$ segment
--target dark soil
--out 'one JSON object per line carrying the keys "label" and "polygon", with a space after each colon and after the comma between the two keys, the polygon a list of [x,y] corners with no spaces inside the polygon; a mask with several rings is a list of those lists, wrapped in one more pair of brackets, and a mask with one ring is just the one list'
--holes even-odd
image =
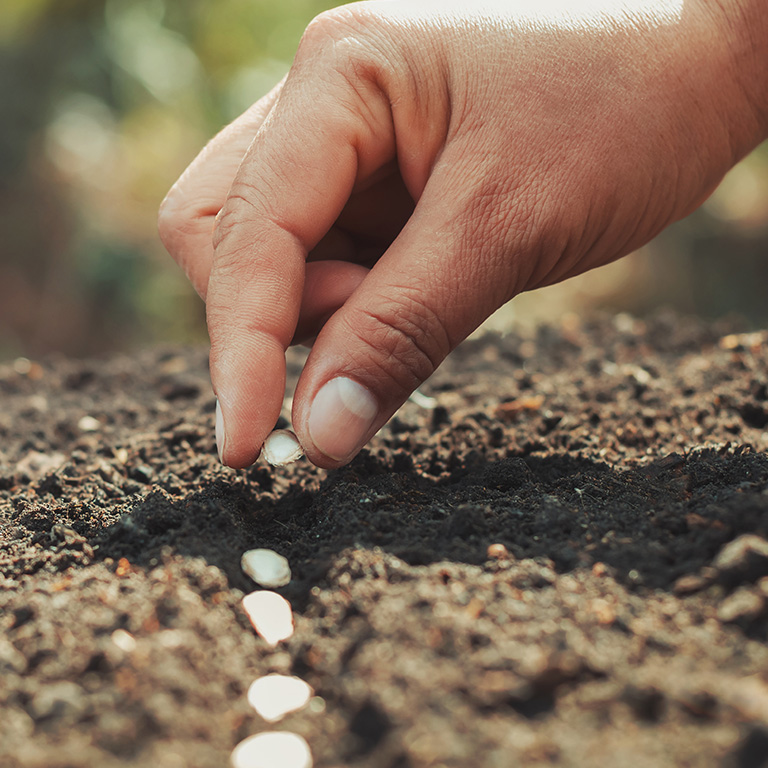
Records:
{"label": "dark soil", "polygon": [[[222,768],[239,740],[266,728],[291,729],[307,738],[319,768],[574,766],[758,768],[768,763],[768,335],[724,336],[734,330],[662,315],[645,323],[621,317],[466,342],[423,389],[437,408],[408,403],[350,468],[326,474],[303,461],[283,469],[224,470],[217,462],[213,436],[214,402],[208,382],[204,350],[168,350],[86,363],[60,359],[0,366],[0,765],[44,768],[133,766]],[[274,650],[254,634],[239,602],[254,587],[239,569],[240,554],[255,546],[271,547],[290,558],[295,580],[281,591],[295,607],[296,634]],[[244,694],[253,679],[272,670],[297,674],[313,685],[317,695],[308,708],[270,727],[249,708]],[[291,356],[292,376],[302,360]]]}

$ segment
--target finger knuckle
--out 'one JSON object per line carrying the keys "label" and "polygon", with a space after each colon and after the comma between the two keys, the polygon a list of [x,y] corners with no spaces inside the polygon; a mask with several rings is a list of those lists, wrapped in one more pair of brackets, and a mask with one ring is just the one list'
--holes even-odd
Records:
{"label": "finger knuckle", "polygon": [[309,60],[313,67],[324,66],[349,78],[362,79],[377,71],[379,62],[377,39],[381,36],[385,21],[381,14],[368,11],[360,3],[326,11],[315,17],[305,30],[299,45],[297,60],[299,64]]}
{"label": "finger knuckle", "polygon": [[163,201],[159,209],[157,222],[158,232],[161,240],[169,252],[173,254],[177,247],[178,241],[183,238],[190,225],[183,213],[175,203],[170,193]]}
{"label": "finger knuckle", "polygon": [[342,7],[328,10],[317,15],[308,25],[301,39],[299,48],[314,48],[332,45],[359,31],[359,16],[357,12],[349,8]]}
{"label": "finger knuckle", "polygon": [[[311,22],[304,34],[295,60],[293,73],[297,82],[322,82],[325,94],[332,94],[334,118],[347,127],[353,126],[353,134],[358,137],[386,137],[384,141],[389,142],[390,122],[390,105],[388,93],[392,90],[393,73],[400,69],[394,58],[393,46],[385,44],[392,31],[392,23],[380,10],[370,10],[365,2],[323,12]],[[323,119],[328,120],[330,115],[326,112]]]}
{"label": "finger knuckle", "polygon": [[234,198],[231,196],[216,216],[212,233],[212,242],[215,251],[220,251],[237,232],[242,223],[243,217],[241,211],[246,204],[244,198],[240,197]]}
{"label": "finger knuckle", "polygon": [[256,186],[247,185],[238,180],[233,186],[226,202],[215,218],[212,236],[213,246],[216,251],[228,250],[230,246],[244,243],[254,235],[252,231],[260,219],[262,194]]}
{"label": "finger knuckle", "polygon": [[[272,233],[279,232],[302,243],[306,235],[304,229],[299,225],[291,225],[288,220],[281,216],[272,201],[281,199],[279,190],[273,188],[266,179],[261,179],[259,184],[250,183],[240,178],[233,184],[228,199],[215,218],[212,235],[213,247],[219,255],[244,248],[251,248],[252,244]],[[289,182],[286,176],[284,184],[287,188]]]}
{"label": "finger knuckle", "polygon": [[201,214],[194,206],[180,203],[171,191],[162,203],[158,212],[157,226],[160,239],[169,253],[177,262],[181,263],[185,257],[190,242],[199,232]]}
{"label": "finger knuckle", "polygon": [[372,365],[379,370],[380,375],[394,384],[405,395],[431,376],[453,346],[443,323],[437,314],[418,297],[407,291],[396,299],[389,298],[384,302],[364,308],[358,308],[348,320],[349,332],[364,344],[366,359],[359,362],[370,372]]}

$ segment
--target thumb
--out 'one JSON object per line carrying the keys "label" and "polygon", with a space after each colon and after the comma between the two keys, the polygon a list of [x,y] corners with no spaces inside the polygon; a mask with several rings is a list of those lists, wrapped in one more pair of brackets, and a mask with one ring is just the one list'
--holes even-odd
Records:
{"label": "thumb", "polygon": [[[293,424],[309,458],[319,466],[334,467],[348,462],[415,390],[433,373],[448,353],[517,290],[518,280],[512,229],[497,226],[501,215],[492,211],[498,196],[488,190],[487,180],[469,181],[465,162],[452,163],[447,151],[432,175],[408,224],[350,297],[326,323],[313,345],[294,397]],[[517,242],[522,245],[526,239],[522,233]]]}

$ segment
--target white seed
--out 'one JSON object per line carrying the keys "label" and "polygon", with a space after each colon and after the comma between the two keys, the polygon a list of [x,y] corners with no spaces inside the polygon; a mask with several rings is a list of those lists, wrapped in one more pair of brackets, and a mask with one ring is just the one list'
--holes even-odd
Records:
{"label": "white seed", "polygon": [[287,558],[269,549],[253,549],[245,552],[241,558],[241,566],[243,571],[254,581],[261,586],[269,588],[281,587],[289,583],[291,579],[291,571]]}
{"label": "white seed", "polygon": [[28,358],[24,357],[20,357],[15,359],[13,363],[13,367],[14,371],[20,375],[28,375],[32,369],[33,364]]}
{"label": "white seed", "polygon": [[262,451],[264,457],[272,466],[281,466],[296,461],[303,455],[303,451],[296,436],[291,430],[285,429],[279,429],[273,431],[267,438],[264,443]]}
{"label": "white seed", "polygon": [[434,398],[423,394],[420,390],[416,389],[411,394],[408,399],[423,409],[432,410],[437,407],[437,400]]}
{"label": "white seed", "polygon": [[89,415],[84,415],[78,422],[78,427],[81,432],[94,432],[99,430],[102,426],[99,420]]}
{"label": "white seed", "polygon": [[114,645],[125,653],[131,653],[136,650],[137,642],[131,634],[122,629],[115,629],[111,635],[111,640]]}
{"label": "white seed", "polygon": [[297,677],[278,674],[270,674],[255,680],[249,688],[247,696],[249,703],[263,719],[269,722],[275,722],[283,718],[286,714],[300,709],[307,705],[313,694],[313,690],[309,684]]}
{"label": "white seed", "polygon": [[310,749],[306,741],[296,733],[282,732],[263,732],[247,738],[238,744],[231,754],[230,761],[232,768],[312,768],[313,761]]}
{"label": "white seed", "polygon": [[243,598],[242,605],[257,633],[262,636],[267,643],[274,646],[292,636],[294,627],[291,607],[287,600],[275,592],[263,590],[248,594]]}

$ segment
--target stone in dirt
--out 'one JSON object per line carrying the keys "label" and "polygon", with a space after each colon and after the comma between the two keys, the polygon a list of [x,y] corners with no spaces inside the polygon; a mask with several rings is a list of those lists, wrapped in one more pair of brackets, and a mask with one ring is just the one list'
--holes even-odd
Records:
{"label": "stone in dirt", "polygon": [[309,701],[313,694],[313,688],[303,680],[297,677],[278,674],[270,674],[255,680],[249,688],[247,696],[249,703],[261,717],[269,722],[276,722],[289,713],[303,708]]}
{"label": "stone in dirt", "polygon": [[306,741],[297,734],[289,732],[263,732],[247,738],[238,744],[232,752],[230,760],[232,768],[312,768],[313,760],[310,749]]}
{"label": "stone in dirt", "polygon": [[759,618],[765,611],[765,601],[762,596],[748,588],[740,588],[724,600],[718,608],[717,615],[720,621],[726,623],[749,623]]}
{"label": "stone in dirt", "polygon": [[274,588],[287,585],[291,579],[291,571],[287,558],[269,549],[259,548],[246,551],[241,558],[241,566],[243,571],[254,581],[261,586],[269,588]]}
{"label": "stone in dirt", "polygon": [[61,467],[67,460],[66,456],[62,453],[57,451],[46,453],[33,450],[27,453],[16,465],[15,470],[18,474],[24,474],[34,479],[38,478]]}
{"label": "stone in dirt", "polygon": [[768,541],[756,534],[744,534],[724,545],[713,561],[713,566],[718,572],[722,581],[729,585],[734,585],[746,582],[756,582],[760,577],[768,575]]}
{"label": "stone in dirt", "polygon": [[100,421],[94,417],[89,415],[85,415],[78,420],[78,429],[83,432],[94,432],[99,430],[102,426]]}
{"label": "stone in dirt", "polygon": [[275,646],[280,642],[289,638],[293,634],[294,626],[291,606],[286,599],[274,592],[263,590],[248,594],[243,598],[242,605],[256,631],[268,644]]}

